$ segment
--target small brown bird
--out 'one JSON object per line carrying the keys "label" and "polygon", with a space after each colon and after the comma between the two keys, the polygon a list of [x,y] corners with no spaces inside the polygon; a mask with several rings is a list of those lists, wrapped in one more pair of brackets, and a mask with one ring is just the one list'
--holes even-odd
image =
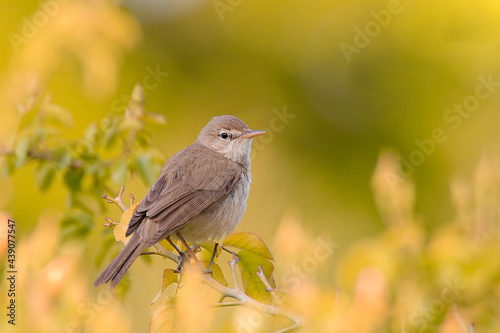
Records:
{"label": "small brown bird", "polygon": [[264,131],[251,131],[243,121],[233,116],[226,115],[213,118],[202,130],[194,143],[171,157],[164,165],[158,179],[148,192],[137,208],[129,223],[126,235],[133,235],[127,244],[118,255],[106,268],[94,282],[94,287],[111,281],[110,289],[114,288],[143,250],[170,236],[194,244],[208,240],[220,240],[232,233],[244,214],[251,181],[250,166],[250,155],[252,138],[265,133]]}

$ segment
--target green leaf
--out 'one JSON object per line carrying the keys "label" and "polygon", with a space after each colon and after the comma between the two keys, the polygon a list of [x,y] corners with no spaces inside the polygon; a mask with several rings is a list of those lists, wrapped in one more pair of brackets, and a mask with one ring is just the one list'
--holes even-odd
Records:
{"label": "green leaf", "polygon": [[1,176],[6,177],[7,177],[13,174],[17,169],[15,164],[15,160],[16,160],[14,156],[1,156],[0,159],[1,172]]}
{"label": "green leaf", "polygon": [[137,144],[142,148],[148,148],[151,144],[151,139],[148,135],[148,134],[144,132],[141,132],[137,134],[136,139]]}
{"label": "green leaf", "polygon": [[108,149],[112,148],[116,141],[118,137],[115,128],[111,127],[109,127],[104,133],[103,140],[103,144],[106,149]]}
{"label": "green leaf", "polygon": [[43,106],[44,115],[48,118],[54,120],[63,126],[67,127],[71,127],[73,124],[73,119],[71,113],[67,110],[60,106],[55,104],[48,103]]}
{"label": "green leaf", "polygon": [[[197,255],[197,256],[200,260],[201,261],[210,261],[215,245],[215,242],[211,241],[206,241],[206,242],[198,244],[201,248],[201,250]],[[223,249],[219,246],[218,245],[217,251],[216,258],[218,258],[222,250]]]}
{"label": "green leaf", "polygon": [[26,137],[21,139],[18,143],[15,148],[16,166],[18,168],[24,165],[26,161],[29,148],[31,142],[30,138]]}
{"label": "green leaf", "polygon": [[89,214],[97,214],[101,212],[104,206],[102,206],[105,202],[102,197],[88,191],[81,191],[79,192],[70,192],[70,205],[72,208],[76,208]]}
{"label": "green leaf", "polygon": [[154,161],[152,156],[149,152],[136,157],[135,162],[136,160],[136,170],[138,174],[144,183],[148,186],[152,186],[156,180],[156,179],[161,168],[156,161]]}
{"label": "green leaf", "polygon": [[123,185],[126,183],[127,179],[127,175],[128,165],[127,161],[123,160],[119,160],[113,167],[111,171],[111,179],[115,184],[119,185]]}
{"label": "green leaf", "polygon": [[238,253],[239,258],[238,265],[240,267],[242,279],[246,294],[258,301],[268,303],[268,304],[272,302],[272,297],[270,292],[266,291],[266,288],[264,284],[255,273],[259,271],[259,266],[261,266],[266,277],[273,288],[275,284],[272,274],[274,270],[274,267],[271,261],[262,256],[246,250],[243,250]]}
{"label": "green leaf", "polygon": [[87,236],[92,228],[94,224],[94,217],[89,213],[75,210],[70,213],[64,217],[61,223],[61,235],[63,240],[71,239],[76,238],[81,238]]}
{"label": "green leaf", "polygon": [[63,148],[58,151],[54,153],[56,162],[58,163],[60,168],[66,168],[70,166],[72,162],[71,159],[71,154],[66,145],[64,145]]}
{"label": "green leaf", "polygon": [[178,273],[175,273],[173,269],[165,269],[163,274],[162,291],[166,289],[167,287],[173,283],[178,283],[179,275]]}
{"label": "green leaf", "polygon": [[82,188],[81,183],[84,176],[84,172],[82,168],[76,169],[71,168],[66,171],[66,172],[64,176],[64,181],[69,188],[74,192],[80,192]]}
{"label": "green leaf", "polygon": [[273,257],[269,249],[264,242],[260,237],[253,233],[247,232],[241,232],[239,233],[235,233],[226,238],[223,244],[225,246],[229,246],[243,250],[245,250],[264,257],[270,260],[273,260]]}
{"label": "green leaf", "polygon": [[56,169],[53,163],[41,163],[39,167],[38,167],[36,171],[36,175],[37,183],[39,188],[42,192],[47,190],[49,188],[53,181],[55,177],[56,173]]}
{"label": "green leaf", "polygon": [[[100,267],[102,264],[106,256],[109,252],[114,244],[116,244],[116,242],[114,238],[111,234],[108,234],[108,236],[104,238],[94,261],[96,266],[96,267]],[[108,230],[110,229],[106,229],[104,230]]]}
{"label": "green leaf", "polygon": [[[225,286],[227,286],[229,285],[223,274],[223,273],[219,265],[215,263],[214,263],[211,268],[212,274],[213,279]],[[209,261],[204,261],[202,262],[206,268],[209,264]]]}

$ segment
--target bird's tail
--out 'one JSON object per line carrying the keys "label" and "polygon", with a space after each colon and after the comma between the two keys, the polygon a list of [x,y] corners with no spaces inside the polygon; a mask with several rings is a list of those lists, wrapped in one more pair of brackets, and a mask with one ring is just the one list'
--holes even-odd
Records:
{"label": "bird's tail", "polygon": [[95,281],[94,284],[95,287],[108,282],[111,281],[110,285],[110,289],[113,289],[121,280],[127,271],[133,263],[141,253],[146,247],[140,239],[141,238],[139,234],[135,233],[131,238],[127,244],[122,250],[114,259],[104,270]]}

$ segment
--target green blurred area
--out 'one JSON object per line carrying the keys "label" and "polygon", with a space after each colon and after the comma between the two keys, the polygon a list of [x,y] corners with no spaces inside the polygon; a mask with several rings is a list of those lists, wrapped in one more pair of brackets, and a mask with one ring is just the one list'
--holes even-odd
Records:
{"label": "green blurred area", "polygon": [[[444,118],[448,110],[475,94],[481,78],[500,82],[500,38],[500,4],[495,1],[356,1],[319,1],[307,3],[300,1],[149,1],[129,0],[122,3],[124,13],[138,36],[136,45],[115,49],[93,44],[93,61],[99,62],[100,53],[116,52],[121,59],[115,72],[103,61],[92,76],[88,76],[78,57],[62,54],[42,83],[54,101],[72,112],[75,126],[66,135],[77,139],[89,124],[126,105],[126,98],[137,82],[143,82],[146,94],[146,110],[161,113],[168,118],[167,126],[153,126],[153,141],[167,158],[193,142],[201,129],[214,115],[231,114],[240,118],[252,128],[268,130],[268,136],[254,140],[256,148],[252,163],[253,182],[246,214],[236,231],[253,231],[270,243],[283,215],[292,210],[299,213],[306,229],[314,234],[331,235],[341,253],[356,241],[380,233],[384,228],[374,203],[370,182],[380,150],[394,148],[407,162],[421,149],[416,142],[429,142],[436,128],[441,128],[448,138],[442,143],[435,143],[431,153],[420,153],[424,160],[410,173],[416,184],[416,209],[427,230],[454,219],[448,182],[457,174],[469,177],[484,150],[499,151],[500,89],[493,91],[455,128]],[[64,210],[67,198],[59,183],[41,196],[34,184],[33,170],[26,168],[9,180],[1,179],[0,207],[14,216],[21,232],[32,230],[43,212]],[[43,7],[36,0],[19,3],[3,2],[0,7],[5,14],[0,24],[1,97],[10,94],[10,89],[21,86],[11,83],[15,73],[38,58],[43,66],[45,49],[25,61],[10,41],[9,34],[20,32],[33,13]],[[147,283],[159,283],[154,275],[162,271],[140,263],[135,264],[131,271],[155,272],[142,277],[128,301],[145,303],[154,297],[156,287],[139,295],[139,288]],[[18,116],[9,100],[2,103],[1,139],[5,140],[13,133]],[[148,189],[135,177],[125,187],[140,199]],[[342,42],[359,50],[347,58],[342,51]],[[320,279],[332,284],[332,266]],[[88,47],[85,43],[75,43],[79,53],[85,54]],[[106,81],[101,87],[97,82],[83,83],[88,77]],[[100,244],[97,230],[91,239]],[[96,226],[100,226],[103,217],[96,217]],[[153,81],[153,71],[162,73]],[[118,214],[114,208],[106,215]],[[36,32],[30,43],[41,35]],[[395,6],[397,14],[389,12]],[[367,45],[356,45],[361,40]]]}

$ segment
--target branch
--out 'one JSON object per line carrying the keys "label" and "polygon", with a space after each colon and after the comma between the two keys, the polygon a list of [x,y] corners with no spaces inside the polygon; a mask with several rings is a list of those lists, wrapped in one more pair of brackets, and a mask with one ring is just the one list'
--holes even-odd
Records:
{"label": "branch", "polygon": [[[213,289],[221,294],[221,299],[214,307],[246,306],[272,316],[279,316],[290,320],[293,324],[283,329],[277,331],[274,333],[282,333],[289,332],[298,328],[303,324],[303,317],[289,310],[273,305],[262,303],[250,297],[240,288],[236,269],[239,258],[235,253],[221,246],[222,249],[232,254],[232,260],[228,262],[230,267],[234,283],[234,289],[230,288],[223,285],[218,282],[209,274],[202,273],[197,275],[203,282]],[[180,256],[174,254],[166,249],[159,243],[155,244],[156,251],[144,252],[140,255],[158,255],[169,259],[178,264],[180,261]],[[128,209],[121,199],[124,191],[124,186],[121,186],[118,196],[116,198],[112,198],[106,195],[103,198],[109,202],[117,204],[124,212]],[[256,274],[266,286],[266,291],[271,292],[281,291],[273,288],[265,276],[261,266],[259,266],[259,270]],[[227,297],[238,300],[235,302],[222,302]],[[189,252],[191,248],[186,244]]]}
{"label": "branch", "polygon": [[[48,161],[54,161],[60,163],[53,155],[50,151],[42,151],[28,150],[26,153],[27,156],[32,159]],[[85,165],[83,161],[78,159],[74,159],[69,163],[69,167],[75,169],[81,168]],[[17,154],[12,150],[2,148],[0,148],[0,155],[7,156],[14,156]]]}
{"label": "branch", "polygon": [[104,199],[108,201],[108,203],[114,203],[118,205],[122,210],[124,212],[129,208],[124,204],[122,200],[122,196],[124,191],[124,186],[122,185],[119,192],[118,196],[116,198],[112,198],[107,195],[104,195],[103,198]]}
{"label": "branch", "polygon": [[[293,312],[276,306],[259,302],[246,295],[235,283],[235,289],[232,289],[219,283],[207,274],[201,274],[200,276],[203,282],[218,292],[224,297],[230,297],[239,301],[237,302],[230,302],[227,306],[241,305],[250,307],[267,314],[274,316],[279,316],[287,319],[293,322],[292,325],[274,333],[285,333],[299,328],[303,322],[303,317]],[[233,260],[229,262],[230,268],[236,267],[237,261],[236,256],[233,256]],[[225,303],[219,303],[215,306],[220,307]],[[232,277],[235,278],[234,272]]]}
{"label": "branch", "polygon": [[278,291],[277,289],[273,288],[267,279],[264,273],[261,265],[259,265],[259,271],[255,273],[260,280],[262,281],[266,288],[265,290],[268,292],[274,292]]}
{"label": "branch", "polygon": [[240,258],[239,257],[237,258],[235,253],[233,251],[232,256],[232,260],[228,262],[229,266],[231,267],[231,271],[233,279],[234,288],[237,292],[238,291],[242,292],[242,290],[239,286],[236,269],[237,262],[238,262]]}

